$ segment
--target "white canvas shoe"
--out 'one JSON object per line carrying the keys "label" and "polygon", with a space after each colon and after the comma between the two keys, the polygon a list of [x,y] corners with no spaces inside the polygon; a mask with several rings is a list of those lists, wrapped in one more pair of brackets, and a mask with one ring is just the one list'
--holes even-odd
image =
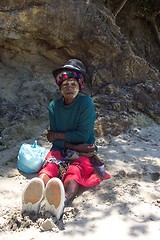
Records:
{"label": "white canvas shoe", "polygon": [[57,178],[53,178],[49,180],[46,186],[45,194],[46,202],[45,211],[47,211],[51,213],[52,215],[56,216],[57,220],[59,220],[63,212],[64,206],[65,196],[65,192],[63,184],[61,180]]}
{"label": "white canvas shoe", "polygon": [[34,211],[37,214],[39,212],[40,204],[44,196],[44,184],[43,180],[37,177],[31,179],[25,187],[22,193],[22,214],[25,210],[26,212],[30,212]]}

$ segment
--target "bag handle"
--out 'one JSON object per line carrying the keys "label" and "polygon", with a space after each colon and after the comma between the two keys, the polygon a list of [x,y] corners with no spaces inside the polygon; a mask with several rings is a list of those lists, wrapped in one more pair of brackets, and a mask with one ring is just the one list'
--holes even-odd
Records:
{"label": "bag handle", "polygon": [[32,149],[33,148],[36,148],[37,146],[37,141],[36,139],[33,144],[31,144]]}

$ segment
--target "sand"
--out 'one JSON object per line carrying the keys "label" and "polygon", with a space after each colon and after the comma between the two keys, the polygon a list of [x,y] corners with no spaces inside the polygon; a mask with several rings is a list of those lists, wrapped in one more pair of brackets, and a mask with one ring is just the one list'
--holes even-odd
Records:
{"label": "sand", "polygon": [[0,186],[0,239],[7,240],[11,239],[22,240],[59,239],[63,240],[74,239],[92,240],[100,238],[115,240],[128,240],[132,239],[141,240],[160,240],[160,126],[156,124],[145,128],[133,128],[127,132],[115,137],[111,136],[97,139],[97,143],[99,147],[99,154],[105,162],[107,166],[107,170],[111,175],[111,179],[102,182],[99,186],[85,191],[78,196],[64,209],[64,213],[62,219],[56,222],[55,218],[44,212],[45,199],[43,200],[39,215],[21,216],[21,197],[22,191],[25,185],[35,174],[28,175],[20,173],[17,169],[16,155],[19,146],[14,147],[14,149],[7,150],[7,152],[1,151]]}

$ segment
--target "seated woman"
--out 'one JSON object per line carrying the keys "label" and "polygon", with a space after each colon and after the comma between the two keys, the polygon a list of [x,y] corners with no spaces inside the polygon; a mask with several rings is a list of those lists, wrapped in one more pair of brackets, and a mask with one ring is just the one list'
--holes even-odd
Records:
{"label": "seated woman", "polygon": [[95,173],[95,169],[91,161],[91,156],[93,156],[96,149],[95,144],[94,127],[95,117],[95,113],[93,101],[91,97],[81,94],[81,92],[84,87],[84,82],[86,78],[86,69],[83,63],[79,60],[75,59],[71,59],[67,64],[53,71],[53,75],[55,78],[56,84],[59,86],[62,96],[57,100],[52,101],[49,106],[50,129],[47,134],[48,141],[53,143],[51,150],[46,157],[46,163],[45,165],[38,174],[39,178],[33,178],[26,186],[23,192],[23,206],[22,210],[30,211],[33,210],[38,213],[40,204],[43,198],[44,190],[45,188],[46,207],[46,211],[48,211],[59,219],[61,216],[66,202],[76,196],[81,186],[89,188],[98,185],[103,180],[110,178],[109,174],[105,173],[102,178]]}

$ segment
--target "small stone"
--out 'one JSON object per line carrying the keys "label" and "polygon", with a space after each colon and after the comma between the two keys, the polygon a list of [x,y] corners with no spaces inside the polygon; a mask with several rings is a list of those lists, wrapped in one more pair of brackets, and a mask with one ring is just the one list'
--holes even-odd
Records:
{"label": "small stone", "polygon": [[17,224],[15,222],[12,227],[12,230],[15,231],[16,231],[17,227]]}
{"label": "small stone", "polygon": [[153,172],[155,173],[150,173],[151,175],[152,180],[155,181],[159,180],[160,176],[160,174],[157,172]]}
{"label": "small stone", "polygon": [[49,219],[47,219],[42,223],[41,228],[43,231],[47,231],[52,230],[53,226],[53,222]]}

